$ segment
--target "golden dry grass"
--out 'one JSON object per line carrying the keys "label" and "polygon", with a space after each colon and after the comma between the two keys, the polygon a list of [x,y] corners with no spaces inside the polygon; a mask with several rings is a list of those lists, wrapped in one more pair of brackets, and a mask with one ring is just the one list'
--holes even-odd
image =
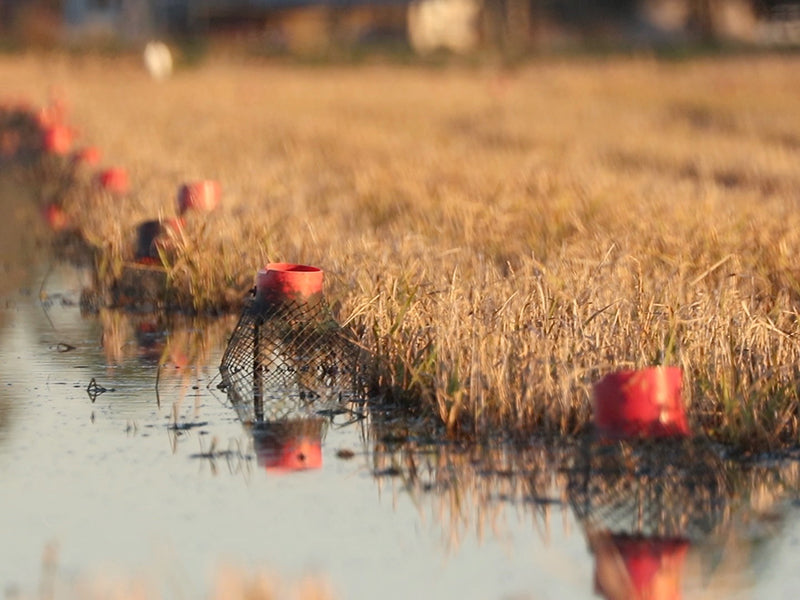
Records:
{"label": "golden dry grass", "polygon": [[356,328],[381,365],[379,384],[388,396],[408,401],[456,431],[483,434],[497,429],[573,433],[589,422],[591,384],[609,369],[663,363],[683,366],[690,414],[699,431],[752,448],[795,444],[798,437],[798,328],[800,224],[800,111],[796,110],[800,73],[798,57],[746,57],[667,63],[648,58],[535,62],[508,72],[491,68],[317,67],[213,60],[162,83],[151,81],[135,59],[22,55],[0,58],[0,75],[18,94],[43,104],[51,88],[68,99],[83,141],[100,146],[108,163],[127,166],[135,189],[125,201],[83,192],[68,207],[114,266],[128,251],[136,222],[174,213],[176,187],[185,180],[214,177],[223,183],[223,208],[190,224],[170,265],[170,280],[182,301],[200,310],[229,304],[245,291],[261,264],[278,260],[313,264],[325,269],[327,297],[336,303],[338,318]]}

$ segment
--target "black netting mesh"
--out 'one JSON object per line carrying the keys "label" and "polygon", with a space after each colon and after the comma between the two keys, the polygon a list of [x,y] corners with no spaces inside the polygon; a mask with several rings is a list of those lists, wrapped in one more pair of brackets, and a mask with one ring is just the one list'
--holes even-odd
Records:
{"label": "black netting mesh", "polygon": [[276,421],[312,415],[321,409],[343,403],[364,401],[366,397],[365,383],[368,355],[359,347],[350,331],[342,327],[333,319],[328,304],[322,299],[300,302],[269,303],[258,299],[250,293],[222,359],[220,369],[222,380],[221,385],[244,422]]}
{"label": "black netting mesh", "polygon": [[610,444],[591,440],[575,456],[575,462],[569,470],[569,498],[576,515],[590,529],[637,535],[701,540],[711,534],[724,519],[729,506],[730,492],[722,460],[716,452],[705,443],[690,440],[621,442]]}

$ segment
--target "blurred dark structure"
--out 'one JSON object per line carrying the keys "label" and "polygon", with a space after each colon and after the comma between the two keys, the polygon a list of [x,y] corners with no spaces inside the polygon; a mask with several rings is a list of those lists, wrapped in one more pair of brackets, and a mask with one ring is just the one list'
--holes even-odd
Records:
{"label": "blurred dark structure", "polygon": [[153,37],[196,36],[255,36],[273,46],[289,50],[324,49],[332,44],[358,44],[390,39],[406,41],[421,53],[443,48],[461,52],[481,47],[517,51],[576,46],[591,41],[644,44],[675,43],[698,41],[726,41],[756,44],[800,44],[800,0],[0,0],[0,35],[27,44],[52,44],[65,39],[111,39],[135,41]]}

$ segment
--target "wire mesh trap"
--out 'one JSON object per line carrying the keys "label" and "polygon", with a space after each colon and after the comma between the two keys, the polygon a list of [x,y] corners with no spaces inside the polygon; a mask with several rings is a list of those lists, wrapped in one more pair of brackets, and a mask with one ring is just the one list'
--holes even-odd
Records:
{"label": "wire mesh trap", "polygon": [[724,522],[730,499],[730,487],[722,459],[706,442],[685,439],[665,441],[627,441],[610,444],[594,440],[589,441],[577,453],[569,471],[568,495],[576,516],[591,530],[634,535],[700,540],[711,534]]}
{"label": "wire mesh trap", "polygon": [[273,422],[306,417],[349,403],[366,401],[365,375],[369,357],[358,345],[349,331],[334,321],[328,305],[321,296],[310,300],[289,300],[274,302],[259,298],[254,289],[247,300],[223,356],[220,367],[222,382],[219,387],[226,392],[242,421],[250,423]]}

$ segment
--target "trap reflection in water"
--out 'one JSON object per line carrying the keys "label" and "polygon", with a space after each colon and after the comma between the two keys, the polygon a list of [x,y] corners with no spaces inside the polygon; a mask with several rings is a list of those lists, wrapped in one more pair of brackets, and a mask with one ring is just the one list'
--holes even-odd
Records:
{"label": "trap reflection in water", "polygon": [[712,534],[723,520],[730,497],[723,461],[717,452],[702,440],[639,441],[610,443],[590,439],[579,447],[570,470],[568,493],[572,507],[579,519],[590,529],[635,535],[701,540]]}
{"label": "trap reflection in water", "polygon": [[594,561],[592,592],[609,600],[658,600],[696,597],[694,592],[726,588],[720,597],[746,584],[747,566],[742,557],[755,564],[764,548],[753,536],[754,523],[769,527],[763,536],[776,537],[777,515],[800,488],[800,469],[796,463],[747,467],[724,458],[717,449],[698,440],[664,440],[641,443],[626,442],[610,443],[595,439],[531,440],[528,445],[494,444],[467,446],[441,444],[397,421],[381,422],[372,414],[370,428],[373,473],[382,488],[388,487],[394,502],[399,494],[410,494],[425,521],[431,520],[439,525],[448,545],[455,550],[473,531],[479,538],[510,535],[513,524],[507,520],[508,507],[516,507],[520,526],[536,528],[545,544],[560,520],[566,535],[575,521],[581,528]]}
{"label": "trap reflection in water", "polygon": [[595,592],[610,600],[679,600],[682,596],[682,583],[685,560],[690,546],[688,540],[680,539],[639,537],[601,532],[589,535],[590,546],[595,556]]}
{"label": "trap reflection in water", "polygon": [[706,539],[726,525],[732,496],[723,462],[718,454],[702,440],[658,440],[611,443],[589,439],[576,454],[569,478],[569,497],[574,513],[585,530],[590,549],[595,555],[595,591],[610,600],[649,598],[656,600],[680,598],[683,564],[690,545]]}
{"label": "trap reflection in water", "polygon": [[259,466],[270,472],[298,471],[322,468],[322,442],[325,431],[326,422],[319,418],[304,418],[300,419],[260,423],[252,429],[255,450]]}

